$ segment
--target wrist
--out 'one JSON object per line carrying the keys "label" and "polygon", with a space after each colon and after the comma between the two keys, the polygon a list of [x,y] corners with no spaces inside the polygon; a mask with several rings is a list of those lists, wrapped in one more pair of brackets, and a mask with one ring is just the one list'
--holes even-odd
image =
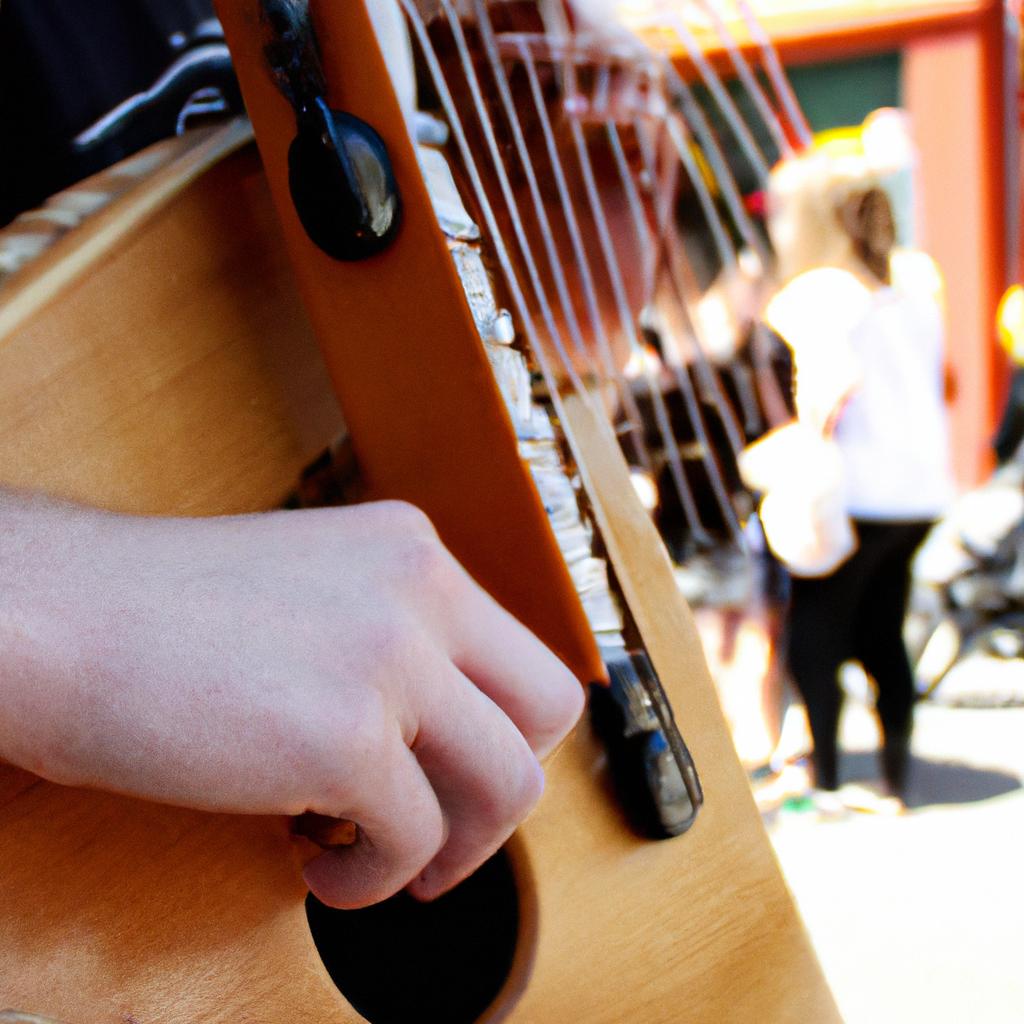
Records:
{"label": "wrist", "polygon": [[0,491],[0,656],[0,758],[54,781],[71,781],[67,755],[72,726],[79,714],[74,690],[81,687],[82,639],[89,631],[88,613],[96,606],[85,591],[81,560],[75,553],[94,548],[97,514],[36,496]]}

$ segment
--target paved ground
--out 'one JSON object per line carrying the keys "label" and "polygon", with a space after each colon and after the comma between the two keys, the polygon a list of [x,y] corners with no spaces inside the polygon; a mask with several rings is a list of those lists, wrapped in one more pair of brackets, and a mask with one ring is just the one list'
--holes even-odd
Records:
{"label": "paved ground", "polygon": [[[900,818],[855,814],[838,821],[822,821],[810,813],[784,809],[769,825],[773,840],[847,1024],[1024,1024],[1024,722],[1024,707],[989,710],[924,705],[919,708],[908,814]],[[851,780],[876,778],[874,721],[863,705],[852,701],[844,717],[844,776]]]}

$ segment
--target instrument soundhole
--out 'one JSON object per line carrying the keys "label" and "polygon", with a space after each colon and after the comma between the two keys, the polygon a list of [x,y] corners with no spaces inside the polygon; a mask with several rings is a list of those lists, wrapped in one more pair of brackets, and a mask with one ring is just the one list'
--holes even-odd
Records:
{"label": "instrument soundhole", "polygon": [[314,943],[335,985],[356,1010],[373,1024],[404,1024],[416,1020],[436,1020],[451,1024],[473,1024],[494,1001],[512,969],[519,929],[519,901],[511,863],[502,850],[457,888],[430,904],[418,903],[403,892],[373,907],[352,911],[330,909],[310,895],[305,904]]}

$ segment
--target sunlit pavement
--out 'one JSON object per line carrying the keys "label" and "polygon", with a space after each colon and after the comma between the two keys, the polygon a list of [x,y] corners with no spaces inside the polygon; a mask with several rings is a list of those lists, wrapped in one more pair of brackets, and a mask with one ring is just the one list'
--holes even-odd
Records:
{"label": "sunlit pavement", "polygon": [[[769,822],[771,836],[847,1024],[1024,1024],[1024,742],[1024,708],[982,709],[919,705],[907,814],[900,817],[855,813],[826,821],[812,811],[785,808]],[[876,780],[874,720],[863,703],[849,701],[843,722],[844,780]]]}

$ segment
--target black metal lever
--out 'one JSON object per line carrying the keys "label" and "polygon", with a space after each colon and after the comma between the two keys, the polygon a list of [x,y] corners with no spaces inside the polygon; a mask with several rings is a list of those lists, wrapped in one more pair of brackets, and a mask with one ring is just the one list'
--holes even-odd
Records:
{"label": "black metal lever", "polygon": [[623,807],[634,828],[643,835],[658,839],[678,836],[691,827],[703,802],[703,793],[695,765],[675,722],[673,712],[647,653],[623,651],[605,659],[611,684],[591,686],[590,708],[593,727],[607,749],[610,774]]}
{"label": "black metal lever", "polygon": [[237,113],[242,111],[242,103],[229,52],[217,21],[209,21],[200,27],[181,53],[148,89],[126,99],[74,138],[73,145],[76,151],[85,152],[113,139],[126,139],[137,131],[140,123],[151,125],[148,132],[158,138],[169,137],[181,131],[183,115],[195,113]]}

